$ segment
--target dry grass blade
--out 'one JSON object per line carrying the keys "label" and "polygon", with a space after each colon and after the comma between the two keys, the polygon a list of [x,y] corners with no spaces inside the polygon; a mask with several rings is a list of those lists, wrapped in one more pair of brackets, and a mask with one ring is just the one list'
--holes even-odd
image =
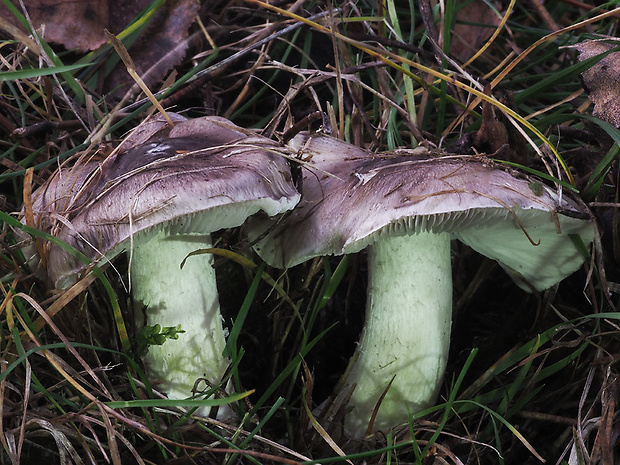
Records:
{"label": "dry grass blade", "polygon": [[[14,297],[22,298],[31,304],[46,321],[46,322],[66,346],[67,350],[72,354],[100,388],[102,392],[109,400],[113,398],[106,387],[93,370],[77,352],[70,342],[69,342],[56,325],[47,314],[32,297],[23,293],[18,293]],[[37,343],[37,339],[32,332],[28,329],[26,324],[19,314],[14,314],[20,321],[33,343]],[[73,379],[65,378],[72,384]]]}
{"label": "dry grass blade", "polygon": [[84,461],[68,437],[58,428],[50,422],[42,419],[31,419],[24,426],[26,427],[35,425],[38,426],[49,433],[53,438],[57,446],[57,451],[58,449],[60,463],[65,464],[71,463],[69,457],[78,465],[83,465]]}
{"label": "dry grass blade", "polygon": [[166,120],[171,128],[174,127],[173,121],[157,99],[150,90],[146,84],[137,73],[134,63],[126,49],[120,40],[106,29],[105,33],[126,66],[128,72],[153,104]]}
{"label": "dry grass blade", "polygon": [[500,23],[495,30],[492,35],[482,47],[468,60],[462,65],[462,68],[465,68],[472,63],[478,58],[491,46],[507,23],[509,17],[512,12],[516,2],[516,0],[511,0],[502,18]]}
{"label": "dry grass blade", "polygon": [[[323,439],[336,454],[341,457],[346,457],[346,454],[331,437],[328,433],[317,420],[311,410],[306,396],[304,396],[303,403],[305,413],[312,426]],[[311,384],[312,376],[305,361],[303,364],[306,382]],[[350,459],[346,459],[346,462],[352,465],[354,464]]]}
{"label": "dry grass blade", "polygon": [[[513,60],[506,66],[502,68],[502,71],[491,81],[490,85],[491,89],[495,88],[510,72],[534,50],[541,45],[555,38],[561,34],[583,28],[588,25],[598,22],[608,17],[617,15],[620,9],[616,9],[596,16],[564,28],[553,32],[540,39],[523,51]],[[467,108],[459,118],[453,121],[451,125],[443,133],[447,134],[455,130],[458,125],[462,123],[462,118],[480,103],[484,99],[480,96],[476,96],[476,98],[469,103]]]}
{"label": "dry grass blade", "polygon": [[[387,51],[383,50],[377,50],[371,46],[349,38],[339,33],[333,32],[328,28],[306,18],[285,11],[279,8],[265,3],[259,0],[245,0],[249,2],[293,18],[356,47],[389,66],[414,79],[423,85],[423,81],[418,77],[403,67],[404,64],[466,91],[477,97],[476,105],[483,100],[493,105],[531,131],[550,149],[562,167],[567,178],[571,184],[575,186],[575,181],[565,162],[555,148],[543,134],[533,125],[503,103],[479,90],[461,82],[452,76],[447,75],[434,69]],[[540,149],[527,137],[528,141],[534,150],[542,156]],[[556,175],[551,170],[550,175]]]}
{"label": "dry grass blade", "polygon": [[60,294],[56,299],[45,311],[45,318],[42,314],[34,321],[34,329],[39,332],[52,318],[65,308],[66,308],[67,304],[77,297],[83,294],[88,288],[97,278],[97,276],[89,272],[85,277],[80,280],[68,289]]}
{"label": "dry grass blade", "polygon": [[[573,448],[570,455],[579,450],[582,456],[589,457],[589,463],[605,465],[612,465],[615,463],[614,454],[618,440],[617,432],[614,432],[613,420],[616,413],[616,400],[618,397],[618,377],[614,373],[613,375],[607,374],[606,378],[600,392],[601,410],[600,415],[594,417],[594,413],[590,410],[585,416],[589,419],[584,423],[578,421],[577,441]],[[595,430],[596,432],[591,450],[588,454],[587,446],[588,438]]]}

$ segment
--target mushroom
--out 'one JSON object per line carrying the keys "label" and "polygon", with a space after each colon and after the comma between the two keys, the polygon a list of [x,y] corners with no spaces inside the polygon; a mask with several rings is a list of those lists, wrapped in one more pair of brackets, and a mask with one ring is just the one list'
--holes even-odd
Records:
{"label": "mushroom", "polygon": [[[288,161],[274,151],[277,144],[220,118],[206,117],[178,123],[172,130],[158,126],[152,131],[153,137],[141,136],[147,142],[116,154],[102,162],[90,162],[61,170],[34,194],[34,215],[40,226],[84,254],[94,263],[103,264],[124,251],[129,252],[131,292],[138,319],[145,323],[167,327],[179,325],[184,332],[178,338],[149,348],[145,361],[151,375],[161,380],[161,388],[171,399],[183,399],[192,395],[196,381],[203,378],[212,386],[218,386],[229,362],[223,355],[225,341],[211,253],[191,257],[181,269],[181,262],[194,250],[211,248],[210,232],[239,226],[250,216],[260,211],[272,216],[293,208],[300,196],[292,182]],[[46,244],[46,274],[57,288],[64,288],[89,269],[79,259],[54,244]]]}
{"label": "mushroom", "polygon": [[[424,147],[375,155],[328,136],[302,133],[290,143],[304,162],[302,201],[292,212],[276,224],[260,219],[249,221],[250,239],[256,237],[255,251],[271,266],[289,268],[316,256],[349,254],[368,248],[368,280],[365,325],[341,396],[345,398],[352,392],[345,414],[345,430],[353,437],[363,437],[371,428],[386,429],[407,421],[409,412],[417,412],[432,405],[437,396],[447,363],[451,327],[452,283],[450,252],[450,238],[457,238],[481,253],[497,261],[525,290],[549,288],[576,270],[585,259],[572,244],[570,234],[578,235],[587,244],[593,239],[593,227],[586,214],[568,197],[534,181],[493,167],[490,160],[480,157],[449,155],[438,157]],[[372,411],[379,406],[374,425],[370,424]]]}

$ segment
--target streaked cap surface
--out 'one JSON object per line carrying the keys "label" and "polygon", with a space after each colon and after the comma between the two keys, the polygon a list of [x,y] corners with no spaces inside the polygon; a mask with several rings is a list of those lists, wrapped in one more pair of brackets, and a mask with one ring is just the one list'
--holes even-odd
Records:
{"label": "streaked cap surface", "polygon": [[302,202],[284,219],[273,226],[262,220],[251,220],[251,236],[258,237],[270,227],[268,235],[256,244],[255,249],[264,260],[272,266],[287,268],[317,256],[355,253],[389,235],[401,236],[425,231],[437,233],[448,232],[481,253],[498,261],[523,286],[525,280],[538,289],[548,288],[578,268],[584,260],[570,241],[569,234],[579,234],[587,244],[593,239],[593,226],[576,203],[537,182],[522,176],[515,176],[494,166],[484,157],[435,155],[424,148],[375,155],[327,136],[300,134],[291,145],[296,149],[303,149],[304,169]]}

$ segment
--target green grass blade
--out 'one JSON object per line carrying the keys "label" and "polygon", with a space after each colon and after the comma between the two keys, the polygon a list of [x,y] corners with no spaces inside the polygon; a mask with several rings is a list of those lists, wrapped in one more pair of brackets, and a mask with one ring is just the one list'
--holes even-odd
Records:
{"label": "green grass blade", "polygon": [[69,72],[89,66],[87,62],[86,64],[81,64],[67,65],[48,68],[21,69],[17,71],[0,72],[0,82],[33,78],[50,75]]}

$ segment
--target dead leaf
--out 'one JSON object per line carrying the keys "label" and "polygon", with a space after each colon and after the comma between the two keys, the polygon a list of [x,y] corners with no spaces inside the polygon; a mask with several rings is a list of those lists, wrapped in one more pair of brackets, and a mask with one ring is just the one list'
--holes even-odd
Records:
{"label": "dead leaf", "polygon": [[[189,29],[199,11],[200,6],[198,0],[174,0],[165,2],[150,21],[146,29],[128,51],[135,65],[137,73],[152,91],[156,85],[162,82],[167,72],[180,63],[184,57],[188,48]],[[121,65],[114,70],[111,76],[106,80],[104,92],[118,89],[114,95],[119,100],[134,83],[124,66]]]}
{"label": "dead leaf", "polygon": [[[33,27],[42,34],[44,39],[48,42],[63,45],[66,49],[84,52],[96,49],[105,43],[107,39],[103,32],[106,27],[115,32],[119,32],[130,23],[141,10],[149,4],[149,0],[140,0],[133,2],[110,2],[103,0],[85,0],[77,2],[73,0],[24,0],[25,7]],[[14,15],[0,1],[0,15],[12,24],[25,30]],[[118,4],[131,4],[131,10]],[[18,2],[14,2],[18,9],[23,14]]]}
{"label": "dead leaf", "polygon": [[[84,52],[96,49],[108,41],[103,30],[107,29],[115,35],[122,32],[152,0],[139,0],[128,2],[120,2],[105,0],[24,0],[24,4],[32,25],[43,37],[47,42],[61,45],[70,50]],[[159,84],[170,70],[181,62],[188,48],[189,29],[199,11],[199,0],[169,0],[162,5],[149,22],[129,51],[136,66],[136,71],[150,88]],[[103,92],[115,91],[113,98],[119,99],[133,84],[133,80],[128,76],[126,68],[122,64],[114,69],[103,84]],[[0,1],[0,16],[13,26],[25,30],[14,15]]]}
{"label": "dead leaf", "polygon": [[[620,127],[620,52],[612,52],[586,71],[581,74],[582,83],[589,96],[590,100],[594,103],[593,115],[612,124],[616,127]],[[580,43],[573,47],[579,51],[579,62],[609,51],[618,45],[595,40]]]}
{"label": "dead leaf", "polygon": [[[451,43],[450,51],[450,55],[462,63],[470,59],[491,36],[494,32],[494,28],[500,24],[500,19],[492,9],[482,0],[474,0],[459,10],[457,17],[457,22],[453,31],[454,36]],[[499,9],[502,7],[494,1],[494,6]]]}

